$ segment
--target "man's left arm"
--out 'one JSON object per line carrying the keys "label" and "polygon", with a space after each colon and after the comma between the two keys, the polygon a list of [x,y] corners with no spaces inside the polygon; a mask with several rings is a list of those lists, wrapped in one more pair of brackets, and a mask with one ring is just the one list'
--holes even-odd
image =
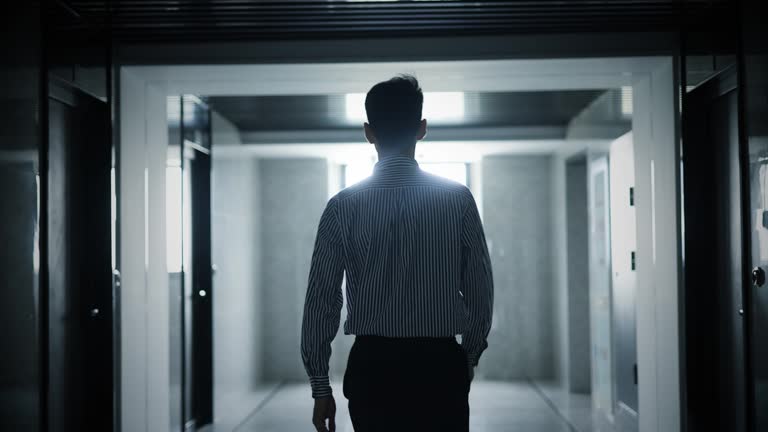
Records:
{"label": "man's left arm", "polygon": [[467,354],[467,360],[470,367],[470,374],[473,374],[473,369],[478,363],[480,356],[487,347],[487,338],[491,327],[493,311],[493,278],[489,253],[482,224],[476,204],[472,198],[465,212],[462,225],[463,263],[461,289],[468,313],[468,326],[462,337],[462,344]]}
{"label": "man's left arm", "polygon": [[344,269],[343,251],[339,226],[334,201],[331,200],[323,213],[319,225],[312,260],[305,302],[302,327],[301,344],[302,359],[312,387],[312,397],[316,399],[331,396],[332,392],[329,382],[329,362],[331,354],[331,343],[338,330],[343,302],[341,287]]}

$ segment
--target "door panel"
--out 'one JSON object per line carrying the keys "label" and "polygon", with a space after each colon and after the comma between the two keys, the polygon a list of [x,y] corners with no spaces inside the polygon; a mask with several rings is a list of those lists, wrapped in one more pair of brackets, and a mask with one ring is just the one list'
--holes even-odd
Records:
{"label": "door panel", "polygon": [[[751,233],[751,257],[752,267],[760,267],[764,272],[768,272],[768,131],[763,119],[761,125],[750,124],[749,149],[749,165]],[[752,371],[751,384],[753,388],[752,403],[755,431],[768,430],[768,283],[761,286],[752,285],[747,287],[751,303],[747,310],[750,339]],[[763,100],[750,102],[750,110],[760,110],[764,113],[768,113],[768,83],[763,82],[762,98],[758,97],[760,93],[747,95],[747,99],[754,98]],[[756,120],[754,114],[750,113],[751,120]],[[763,73],[768,72],[768,67],[763,67]]]}
{"label": "door panel", "polygon": [[67,174],[71,172],[70,161],[67,155],[73,145],[75,124],[75,109],[69,105],[52,98],[49,102],[49,195],[48,206],[49,210],[48,225],[49,271],[50,315],[49,346],[51,370],[50,375],[50,401],[49,412],[52,430],[71,430],[79,427],[73,418],[77,413],[77,408],[82,402],[77,382],[81,379],[80,354],[80,340],[78,330],[80,317],[76,310],[79,302],[78,293],[74,288],[76,274],[70,270],[72,259],[70,249],[72,232],[69,228],[71,216],[68,211],[69,195],[71,188]]}
{"label": "door panel", "polygon": [[719,361],[721,373],[719,380],[719,406],[726,411],[721,419],[721,427],[736,430],[746,430],[746,390],[745,383],[743,297],[743,251],[741,214],[742,210],[737,117],[737,90],[730,90],[714,100],[709,111],[710,121],[710,132],[714,146],[714,174],[717,181],[713,193],[718,206],[716,216],[719,223],[716,231],[717,241],[715,249],[717,266],[713,270],[715,283],[719,288],[716,297],[721,324],[719,328]]}
{"label": "door panel", "polygon": [[51,82],[49,103],[48,236],[49,300],[49,411],[51,431],[87,430],[110,430],[113,425],[113,299],[111,248],[111,151],[108,127],[108,108],[106,103],[57,80]]}
{"label": "door panel", "polygon": [[607,155],[589,155],[589,233],[590,329],[592,380],[592,402],[594,410],[598,413],[600,421],[613,421],[614,398],[612,361],[613,357],[611,315],[611,272],[609,172]]}
{"label": "door panel", "polygon": [[738,113],[735,69],[730,68],[685,95],[683,116],[685,231],[685,280],[686,388],[687,422],[689,430],[699,430],[717,425],[718,430],[747,431],[747,389],[745,379],[745,324],[743,318],[743,233],[738,131]]}
{"label": "door panel", "polygon": [[[742,154],[743,163],[749,167],[743,178],[749,189],[744,199],[748,200],[749,212],[745,222],[750,224],[747,238],[751,245],[750,264],[746,270],[759,265],[764,271],[768,271],[768,219],[765,215],[768,208],[768,45],[768,29],[766,25],[765,2],[760,0],[744,0],[740,2],[742,49],[740,61],[743,73],[740,77],[740,94],[742,113],[742,145],[746,147]],[[745,291],[748,344],[750,350],[748,383],[752,390],[748,404],[755,431],[768,431],[768,285],[758,286],[747,286]]]}
{"label": "door panel", "polygon": [[192,244],[192,279],[190,296],[193,316],[192,329],[193,347],[192,351],[193,377],[193,407],[198,425],[205,425],[213,422],[213,332],[211,234],[211,166],[210,155],[201,151],[196,151],[195,159],[190,160],[191,188],[192,228],[191,234]]}
{"label": "door panel", "polygon": [[213,422],[213,333],[211,241],[211,161],[210,157],[211,137],[210,109],[204,101],[192,95],[168,97],[169,150],[166,204],[167,210],[169,276],[172,290],[170,308],[171,325],[170,340],[172,345],[171,374],[172,391],[170,395],[172,430],[195,430]]}
{"label": "door panel", "polygon": [[630,132],[611,143],[609,160],[610,168],[610,221],[611,245],[613,347],[616,408],[616,420],[621,430],[637,430],[638,394],[636,375],[637,351],[636,322],[636,292],[637,282],[635,257],[636,253],[636,217],[634,203],[634,150],[632,136]]}

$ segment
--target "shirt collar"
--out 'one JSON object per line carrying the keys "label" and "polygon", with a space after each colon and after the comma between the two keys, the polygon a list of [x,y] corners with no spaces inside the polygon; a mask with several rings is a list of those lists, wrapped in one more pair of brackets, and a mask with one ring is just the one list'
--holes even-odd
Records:
{"label": "shirt collar", "polygon": [[382,158],[377,162],[374,168],[374,174],[403,174],[413,172],[414,170],[418,169],[419,165],[415,159],[408,156],[400,155],[395,155]]}

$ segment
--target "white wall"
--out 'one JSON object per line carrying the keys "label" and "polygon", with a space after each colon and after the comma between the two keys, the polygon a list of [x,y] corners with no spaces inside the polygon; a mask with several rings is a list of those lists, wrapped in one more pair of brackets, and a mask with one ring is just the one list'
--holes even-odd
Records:
{"label": "white wall", "polygon": [[120,291],[120,390],[122,431],[167,431],[170,424],[169,399],[169,319],[168,276],[166,266],[165,203],[165,178],[168,138],[166,115],[166,92],[161,84],[147,82],[129,71],[122,71],[120,78],[120,156],[119,160],[120,226],[120,255],[119,268],[122,280]]}
{"label": "white wall", "polygon": [[681,236],[680,222],[678,112],[678,98],[675,83],[676,66],[671,59],[665,59],[648,74],[637,78],[634,84],[634,107],[633,130],[635,154],[637,237],[637,320],[639,395],[639,419],[641,431],[674,431],[680,429],[680,326],[679,303],[681,268],[679,244]]}

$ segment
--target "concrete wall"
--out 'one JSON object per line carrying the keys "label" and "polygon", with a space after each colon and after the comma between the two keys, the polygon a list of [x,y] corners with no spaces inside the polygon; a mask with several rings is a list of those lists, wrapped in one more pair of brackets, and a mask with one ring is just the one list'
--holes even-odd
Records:
{"label": "concrete wall", "polygon": [[551,378],[554,373],[553,355],[554,333],[552,329],[553,313],[552,253],[550,213],[552,209],[551,192],[551,156],[490,156],[482,160],[483,217],[494,271],[495,295],[494,323],[489,338],[489,347],[481,360],[478,370],[479,376],[492,379]]}
{"label": "concrete wall", "polygon": [[262,222],[261,227],[261,237],[262,253],[261,258],[263,297],[261,322],[263,331],[262,348],[263,376],[264,380],[307,380],[300,354],[300,330],[309,270],[318,222],[328,200],[328,165],[324,159],[263,159],[259,161]]}
{"label": "concrete wall", "polygon": [[[319,218],[336,183],[332,170],[340,167],[331,165],[324,159],[284,159],[241,157],[216,158],[214,152],[213,205],[214,263],[218,266],[215,278],[215,353],[217,418],[246,393],[272,382],[306,380],[299,350],[301,323],[309,270]],[[341,329],[334,344],[331,367],[335,377],[342,377],[352,338],[344,338]],[[236,137],[231,130],[218,138]]]}

